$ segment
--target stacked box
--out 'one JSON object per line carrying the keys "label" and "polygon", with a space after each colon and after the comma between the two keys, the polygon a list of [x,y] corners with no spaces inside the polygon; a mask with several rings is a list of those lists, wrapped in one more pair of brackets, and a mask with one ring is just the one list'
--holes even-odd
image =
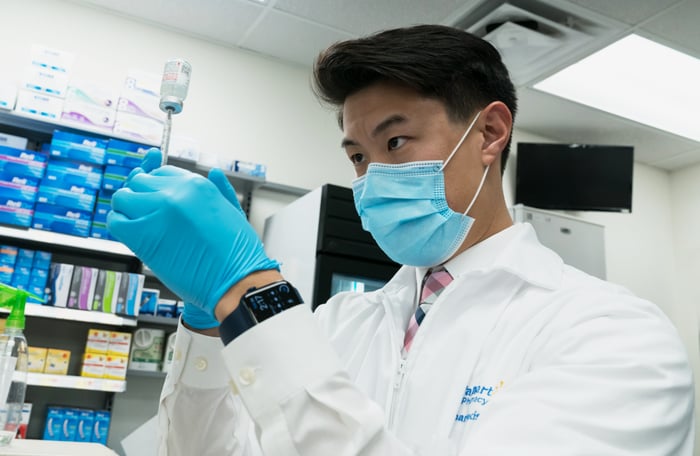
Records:
{"label": "stacked box", "polygon": [[113,192],[101,189],[98,193],[95,210],[93,216],[92,226],[90,233],[90,237],[102,239],[112,239],[107,228],[107,216],[111,208],[111,201]]}
{"label": "stacked box", "polygon": [[80,375],[85,377],[100,378],[104,378],[106,356],[105,354],[93,353],[84,353],[82,366]]}
{"label": "stacked box", "polygon": [[12,110],[14,109],[17,95],[17,88],[16,84],[6,80],[0,80],[0,109]]}
{"label": "stacked box", "polygon": [[102,185],[107,140],[99,138],[55,130],[49,149],[50,154],[45,176],[39,187],[37,202],[42,204],[35,209],[35,219],[34,228],[43,229],[79,236],[87,237],[90,233],[92,218],[97,198],[97,193]]}
{"label": "stacked box", "polygon": [[29,292],[36,296],[38,300],[30,296],[27,302],[32,303],[47,303],[47,288],[52,255],[50,252],[38,251],[33,251],[32,260],[32,266],[29,287]]}
{"label": "stacked box", "polygon": [[38,183],[45,173],[47,157],[38,152],[4,146],[0,146],[0,223],[29,227],[33,221],[34,208],[38,192]]}
{"label": "stacked box", "polygon": [[74,54],[37,45],[32,46],[30,64],[26,67],[14,109],[19,112],[47,119],[56,120],[60,118],[71,73],[71,68],[75,58]]}
{"label": "stacked box", "polygon": [[132,169],[140,165],[146,153],[151,147],[132,142],[115,139],[110,139],[107,146],[106,155],[106,165],[113,165],[126,167]]}
{"label": "stacked box", "polygon": [[129,136],[135,140],[157,144],[162,140],[163,126],[165,115],[160,109],[160,85],[161,79],[160,75],[131,70],[128,74],[118,102],[116,119],[113,131],[121,135]]}
{"label": "stacked box", "polygon": [[113,127],[115,121],[116,115],[117,96],[116,91],[100,85],[85,81],[72,81],[68,86],[61,119],[82,126],[104,129],[107,134]]}
{"label": "stacked box", "polygon": [[0,283],[11,285],[14,273],[15,263],[16,263],[19,249],[12,246],[0,245]]}

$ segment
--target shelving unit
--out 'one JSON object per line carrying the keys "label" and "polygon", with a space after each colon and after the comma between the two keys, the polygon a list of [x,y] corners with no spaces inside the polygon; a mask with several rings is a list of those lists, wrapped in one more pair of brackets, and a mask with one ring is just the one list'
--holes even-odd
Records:
{"label": "shelving unit", "polygon": [[[114,326],[137,326],[137,320],[134,318],[124,317],[110,313],[61,307],[57,307],[45,305],[28,303],[25,308],[25,315],[28,316],[90,323]],[[10,313],[7,309],[0,308],[0,313]]]}
{"label": "shelving unit", "polygon": [[33,373],[28,373],[28,385],[48,387],[98,391],[109,392],[124,392],[126,389],[126,381],[122,380],[117,380],[66,375],[57,375]]}
{"label": "shelving unit", "polygon": [[[134,410],[150,409],[157,406],[158,393],[166,374],[162,372],[127,371],[130,386],[127,391],[127,381],[100,379],[70,375],[29,374],[27,400],[34,403],[33,416],[44,416],[48,404],[55,404],[57,400],[69,406],[83,408],[104,408],[112,410],[112,428],[127,428]],[[26,334],[30,345],[70,350],[71,355],[68,373],[75,374],[80,372],[81,356],[88,328],[98,328],[131,332],[137,326],[157,326],[171,333],[176,330],[178,319],[144,315],[134,319],[101,312],[28,304],[25,313],[28,317]],[[54,261],[125,272],[142,272],[157,286],[162,286],[129,248],[119,242],[72,236],[47,231],[6,226],[0,225],[0,244],[8,244],[23,248],[52,252]],[[79,134],[87,134],[105,139],[114,138],[159,147],[130,137],[82,125],[28,116],[11,111],[0,110],[0,132],[27,137],[32,147],[48,142],[56,129]],[[242,200],[242,208],[248,213],[254,191],[261,190],[297,196],[307,193],[306,189],[268,182],[264,178],[228,171],[223,171]],[[168,163],[206,176],[212,168],[176,157],[169,157]],[[41,437],[43,423],[40,419],[30,421],[28,432],[29,439]],[[145,395],[153,396],[153,405],[143,400]]]}
{"label": "shelving unit", "polygon": [[137,323],[153,324],[157,325],[177,327],[179,320],[178,318],[164,317],[160,316],[148,315],[139,315],[137,318]]}
{"label": "shelving unit", "polygon": [[96,253],[123,256],[130,258],[136,258],[135,254],[127,247],[123,244],[119,242],[88,237],[86,238],[30,228],[26,229],[15,227],[0,225],[0,237],[18,240],[34,242],[45,245],[58,245],[73,249],[87,251],[91,253]]}
{"label": "shelving unit", "polygon": [[44,119],[14,111],[0,110],[0,125],[52,135],[55,129],[59,129],[75,133],[84,134],[86,133],[107,138],[112,138],[141,143],[150,146],[159,147],[159,144],[145,142],[126,135],[120,135],[107,130],[58,120]]}

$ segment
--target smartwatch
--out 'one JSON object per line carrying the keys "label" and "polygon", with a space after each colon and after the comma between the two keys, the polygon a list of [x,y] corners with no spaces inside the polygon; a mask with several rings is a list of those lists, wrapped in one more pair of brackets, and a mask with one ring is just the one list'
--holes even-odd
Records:
{"label": "smartwatch", "polygon": [[303,302],[297,290],[288,281],[278,281],[260,288],[250,288],[241,299],[237,308],[222,321],[219,328],[220,336],[225,346],[248,329],[269,318]]}

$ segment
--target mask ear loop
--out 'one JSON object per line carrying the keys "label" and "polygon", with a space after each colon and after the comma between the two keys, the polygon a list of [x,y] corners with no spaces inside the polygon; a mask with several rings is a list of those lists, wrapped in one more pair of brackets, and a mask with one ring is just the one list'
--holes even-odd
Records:
{"label": "mask ear loop", "polygon": [[470,211],[482,189],[483,186],[489,170],[491,165],[487,165],[487,166],[483,174],[482,178],[475,194],[469,205],[463,214],[467,215],[469,211]]}
{"label": "mask ear loop", "polygon": [[477,113],[460,140],[451,153],[445,161],[439,171],[443,171],[444,169],[461,146],[470,132],[473,126],[478,119],[480,115],[481,111],[477,112]]}

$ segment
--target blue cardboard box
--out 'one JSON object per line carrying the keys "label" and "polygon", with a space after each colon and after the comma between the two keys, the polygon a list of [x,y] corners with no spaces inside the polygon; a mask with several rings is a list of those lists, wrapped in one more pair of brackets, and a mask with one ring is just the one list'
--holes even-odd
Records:
{"label": "blue cardboard box", "polygon": [[95,413],[93,410],[83,409],[77,409],[78,419],[78,423],[75,436],[75,441],[80,442],[91,442],[93,433],[92,429],[95,417]]}
{"label": "blue cardboard box", "polygon": [[72,186],[68,189],[42,184],[39,188],[37,196],[37,202],[61,206],[70,209],[92,212],[95,206],[96,196],[96,191],[82,187]]}
{"label": "blue cardboard box", "polygon": [[32,176],[21,176],[14,173],[8,172],[0,172],[0,181],[14,184],[23,186],[36,187],[38,188],[42,177]]}
{"label": "blue cardboard box", "polygon": [[93,427],[92,442],[103,443],[101,444],[106,445],[109,431],[111,416],[110,412],[105,410],[98,410],[100,411],[95,411],[95,415]]}
{"label": "blue cardboard box", "polygon": [[44,431],[42,439],[44,440],[57,441],[62,440],[63,432],[63,426],[65,417],[63,412],[65,408],[59,407],[47,407],[47,414]]}
{"label": "blue cardboard box", "polygon": [[32,224],[33,228],[84,237],[89,235],[91,224],[91,213],[63,208],[64,207],[38,203],[36,207]]}
{"label": "blue cardboard box", "polygon": [[88,188],[92,190],[99,190],[101,186],[103,176],[101,167],[69,160],[56,160],[48,163],[44,180],[43,182],[53,186],[69,189],[73,186]]}
{"label": "blue cardboard box", "polygon": [[90,237],[107,240],[111,239],[106,223],[94,220],[93,220],[91,229],[90,233]]}
{"label": "blue cardboard box", "polygon": [[33,268],[36,270],[39,269],[48,270],[50,266],[52,258],[52,254],[50,252],[40,251],[35,251],[33,264]]}
{"label": "blue cardboard box", "polygon": [[33,263],[35,252],[34,250],[26,249],[18,249],[16,264],[19,267],[26,267],[31,268]]}
{"label": "blue cardboard box", "polygon": [[146,153],[151,147],[127,141],[115,139],[110,139],[107,146],[106,155],[106,165],[114,165],[127,167],[132,169],[140,165]]}
{"label": "blue cardboard box", "polygon": [[[32,224],[34,211],[30,209],[14,207],[9,205],[0,205],[0,224],[14,225],[27,228]],[[23,204],[22,202],[17,204]]]}
{"label": "blue cardboard box", "polygon": [[0,146],[0,172],[4,174],[9,174],[20,177],[28,177],[41,178],[44,174],[46,167],[46,156],[39,152],[12,148],[4,146]]}
{"label": "blue cardboard box", "polygon": [[104,190],[115,191],[122,187],[133,168],[123,167],[124,166],[107,165],[105,168],[102,187]]}
{"label": "blue cardboard box", "polygon": [[108,140],[99,138],[81,135],[58,130],[55,130],[52,139],[50,147],[50,153],[52,157],[59,157],[89,163],[100,165],[104,165],[105,161],[105,156]]}
{"label": "blue cardboard box", "polygon": [[6,206],[8,201],[29,203],[32,205],[36,200],[38,192],[38,188],[37,187],[18,184],[4,181],[0,181],[0,200],[5,201]]}

